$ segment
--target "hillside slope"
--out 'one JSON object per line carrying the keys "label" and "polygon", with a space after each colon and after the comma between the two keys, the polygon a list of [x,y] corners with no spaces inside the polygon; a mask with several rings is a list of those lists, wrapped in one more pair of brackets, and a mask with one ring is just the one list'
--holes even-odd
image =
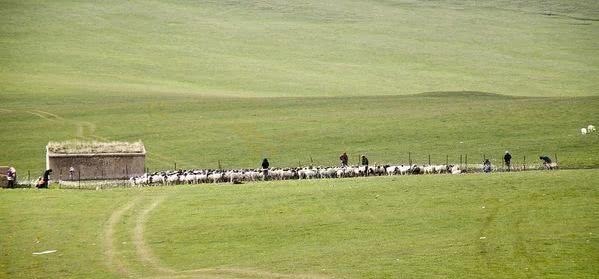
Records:
{"label": "hillside slope", "polygon": [[0,96],[31,94],[40,98],[65,94],[161,94],[186,93],[217,96],[315,96],[415,94],[420,92],[470,90],[529,96],[571,96],[598,95],[599,51],[597,47],[599,1],[352,1],[348,0],[322,1],[116,1],[87,2],[67,1],[20,1],[3,0],[0,6]]}

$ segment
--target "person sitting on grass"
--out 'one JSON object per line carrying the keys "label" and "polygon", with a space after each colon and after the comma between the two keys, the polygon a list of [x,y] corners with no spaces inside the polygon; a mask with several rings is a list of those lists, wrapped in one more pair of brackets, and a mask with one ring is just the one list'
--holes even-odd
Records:
{"label": "person sitting on grass", "polygon": [[489,159],[485,159],[484,163],[483,164],[483,170],[486,174],[487,173],[491,172],[492,169],[490,160]]}

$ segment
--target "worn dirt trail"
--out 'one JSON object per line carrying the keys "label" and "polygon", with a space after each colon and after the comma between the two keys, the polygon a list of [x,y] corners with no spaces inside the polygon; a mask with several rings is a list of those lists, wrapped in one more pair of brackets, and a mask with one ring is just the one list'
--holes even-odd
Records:
{"label": "worn dirt trail", "polygon": [[109,267],[114,270],[121,275],[126,276],[130,276],[131,272],[121,260],[117,256],[118,252],[114,244],[116,239],[114,235],[116,225],[120,222],[122,217],[124,213],[132,208],[141,198],[136,198],[120,208],[114,211],[111,215],[104,229],[104,239],[103,243],[104,247],[104,254],[106,258],[106,262]]}
{"label": "worn dirt trail", "polygon": [[147,244],[144,237],[145,231],[145,226],[148,220],[150,213],[162,203],[168,196],[157,196],[150,199],[152,200],[143,204],[150,204],[142,209],[135,218],[135,226],[132,232],[132,237],[137,258],[133,260],[141,262],[145,268],[153,270],[154,276],[141,276],[127,267],[127,263],[120,260],[117,256],[119,252],[114,244],[116,240],[114,236],[116,225],[120,222],[124,214],[141,203],[142,197],[136,198],[116,210],[111,214],[104,231],[104,242],[106,261],[108,266],[114,271],[123,276],[137,278],[153,278],[157,279],[178,278],[267,278],[287,278],[291,279],[308,278],[330,278],[326,276],[307,274],[285,274],[246,268],[211,268],[177,271],[163,264],[155,255]]}

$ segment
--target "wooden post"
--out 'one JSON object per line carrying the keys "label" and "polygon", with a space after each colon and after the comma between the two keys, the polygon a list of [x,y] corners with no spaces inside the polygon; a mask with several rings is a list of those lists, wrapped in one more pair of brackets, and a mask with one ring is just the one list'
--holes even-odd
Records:
{"label": "wooden post", "polygon": [[558,158],[557,153],[555,153],[555,163],[557,167],[555,168],[559,167]]}
{"label": "wooden post", "polygon": [[28,170],[28,181],[30,181],[30,170]]}
{"label": "wooden post", "polygon": [[462,164],[463,162],[462,158],[462,154],[460,154],[460,160],[459,158],[460,162],[460,168],[462,168],[463,164]]}
{"label": "wooden post", "polygon": [[428,154],[428,164],[430,167],[431,163],[431,156],[432,155]]}
{"label": "wooden post", "polygon": [[222,161],[218,160],[218,169],[221,170],[222,170],[221,162]]}
{"label": "wooden post", "polygon": [[175,161],[174,163],[174,169],[176,172],[177,169],[177,165]]}
{"label": "wooden post", "polygon": [[467,157],[468,159],[467,154],[465,154],[465,169],[467,173],[468,171],[468,162]]}
{"label": "wooden post", "polygon": [[523,170],[526,170],[526,157],[524,154],[524,160],[523,158],[524,163],[523,166]]}
{"label": "wooden post", "polygon": [[408,156],[409,154],[409,165],[411,166],[412,165],[411,156],[411,152],[409,152]]}
{"label": "wooden post", "polygon": [[446,155],[446,165],[448,165],[448,155]]}

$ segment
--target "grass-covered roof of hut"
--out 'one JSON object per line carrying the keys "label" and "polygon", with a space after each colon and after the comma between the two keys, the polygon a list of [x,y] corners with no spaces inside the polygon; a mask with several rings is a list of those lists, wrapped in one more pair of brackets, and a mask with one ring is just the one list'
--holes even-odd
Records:
{"label": "grass-covered roof of hut", "polygon": [[145,149],[143,144],[141,141],[131,142],[125,142],[113,141],[109,142],[87,141],[66,141],[62,142],[49,142],[47,146],[49,152],[57,154],[87,154],[110,153],[144,153]]}

